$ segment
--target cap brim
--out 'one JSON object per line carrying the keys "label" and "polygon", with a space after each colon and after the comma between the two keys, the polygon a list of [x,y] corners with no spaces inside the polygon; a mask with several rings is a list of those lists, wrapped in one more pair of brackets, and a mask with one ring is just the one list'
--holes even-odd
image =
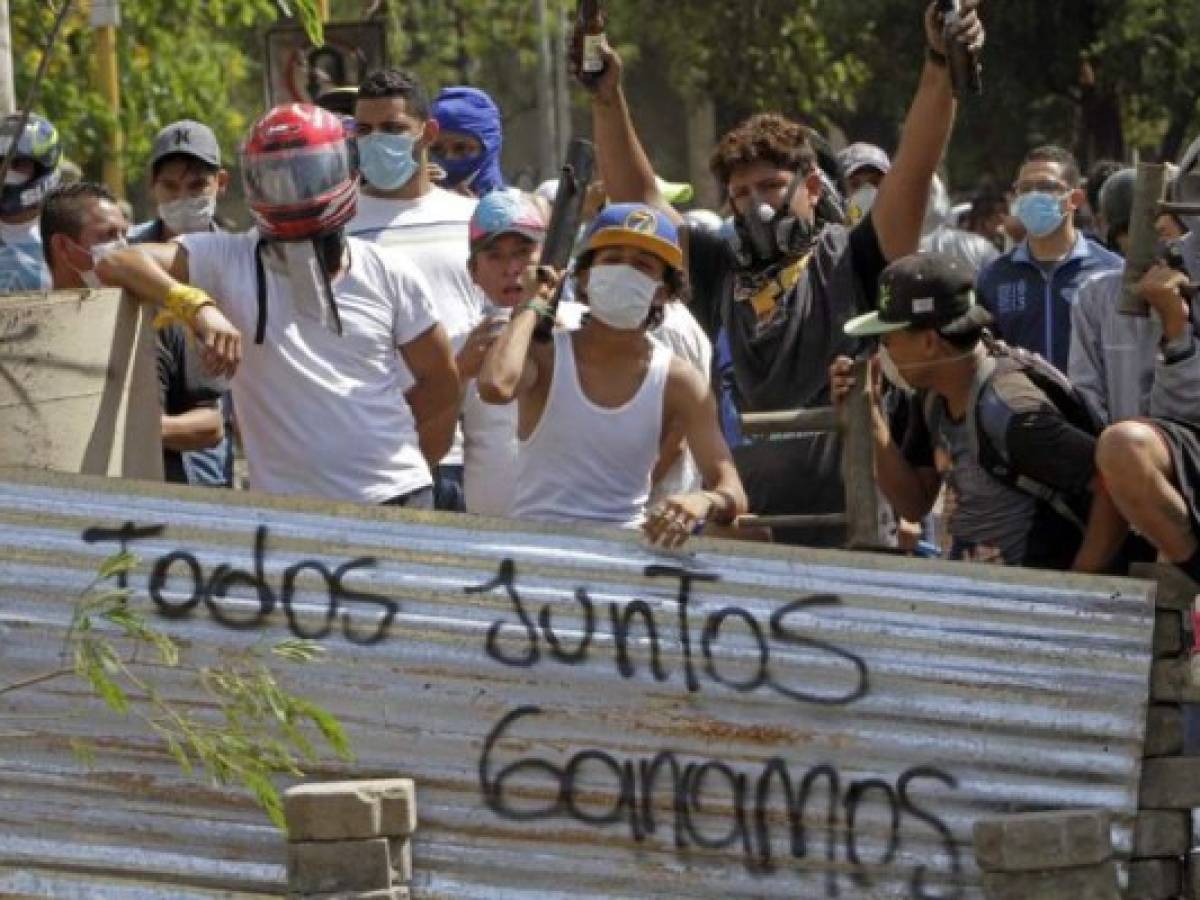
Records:
{"label": "cap brim", "polygon": [[878,312],[861,315],[847,322],[843,329],[845,334],[852,337],[867,337],[895,332],[909,327],[909,322],[886,322],[882,321]]}
{"label": "cap brim", "polygon": [[495,240],[507,235],[518,235],[536,243],[544,242],[546,233],[532,228],[522,227],[511,227],[502,230],[486,234],[473,241],[471,245],[472,251],[481,250],[491,245]]}
{"label": "cap brim", "polygon": [[671,267],[679,270],[683,268],[682,250],[676,244],[652,234],[617,228],[604,228],[597,232],[588,242],[588,249],[597,249],[616,246],[633,246],[650,252],[664,260]]}

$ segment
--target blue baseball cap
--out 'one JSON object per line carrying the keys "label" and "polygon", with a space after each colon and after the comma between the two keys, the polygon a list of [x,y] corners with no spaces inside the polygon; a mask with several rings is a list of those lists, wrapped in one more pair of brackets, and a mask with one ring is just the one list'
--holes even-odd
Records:
{"label": "blue baseball cap", "polygon": [[678,270],[683,269],[683,257],[676,226],[666,214],[648,205],[639,203],[619,203],[606,206],[594,219],[586,235],[584,248],[592,250],[616,246],[632,246],[648,251],[661,259],[669,266]]}

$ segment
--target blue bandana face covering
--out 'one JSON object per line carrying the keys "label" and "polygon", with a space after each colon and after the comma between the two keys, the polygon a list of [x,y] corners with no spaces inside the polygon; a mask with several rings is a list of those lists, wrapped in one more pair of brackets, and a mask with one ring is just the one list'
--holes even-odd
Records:
{"label": "blue bandana face covering", "polygon": [[500,165],[502,142],[502,128],[500,112],[490,97],[479,89],[463,86],[444,88],[432,104],[432,112],[442,131],[469,135],[477,139],[482,146],[482,152],[468,158],[454,160],[434,159],[446,171],[447,177],[440,185],[451,189],[460,185],[469,186],[474,194],[481,197],[506,186]]}
{"label": "blue bandana face covering", "polygon": [[1031,237],[1042,238],[1054,232],[1062,223],[1066,215],[1061,207],[1061,198],[1054,194],[1038,191],[1032,191],[1018,197],[1012,208],[1012,214],[1020,220]]}
{"label": "blue bandana face covering", "polygon": [[397,190],[409,182],[416,174],[419,165],[414,155],[415,138],[410,135],[378,133],[361,137],[357,140],[362,174],[370,185],[384,191]]}

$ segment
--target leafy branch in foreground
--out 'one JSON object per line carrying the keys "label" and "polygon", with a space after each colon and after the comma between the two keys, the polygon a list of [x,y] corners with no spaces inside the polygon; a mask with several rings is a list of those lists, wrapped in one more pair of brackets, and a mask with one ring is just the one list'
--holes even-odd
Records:
{"label": "leafy branch in foreground", "polygon": [[[276,825],[285,829],[281,800],[271,776],[279,775],[302,776],[301,764],[318,760],[317,736],[341,759],[353,758],[346,735],[338,720],[325,709],[288,691],[268,664],[268,658],[294,663],[319,662],[326,650],[310,640],[286,640],[268,648],[254,647],[234,655],[229,662],[196,670],[197,684],[217,710],[202,716],[166,696],[148,676],[156,668],[180,669],[180,646],[175,640],[150,626],[144,617],[130,606],[131,589],[107,587],[106,582],[135,568],[137,559],[127,551],[108,558],[78,603],[62,650],[72,666],[29,681],[33,683],[72,673],[87,682],[98,697],[116,714],[136,718],[160,739],[186,775],[202,770],[214,784],[238,783],[248,790]],[[80,762],[90,765],[95,755],[85,742],[75,741],[71,746]]]}

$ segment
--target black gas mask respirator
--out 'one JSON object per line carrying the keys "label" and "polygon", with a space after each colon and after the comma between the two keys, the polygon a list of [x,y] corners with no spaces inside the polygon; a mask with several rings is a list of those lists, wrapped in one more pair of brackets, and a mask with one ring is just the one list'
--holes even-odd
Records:
{"label": "black gas mask respirator", "polygon": [[794,175],[778,211],[764,201],[757,191],[751,191],[747,210],[734,216],[734,232],[731,242],[737,263],[743,268],[760,271],[777,266],[780,262],[789,261],[803,254],[811,247],[817,232],[813,223],[797,215],[791,208],[796,193],[806,176],[799,171]]}

